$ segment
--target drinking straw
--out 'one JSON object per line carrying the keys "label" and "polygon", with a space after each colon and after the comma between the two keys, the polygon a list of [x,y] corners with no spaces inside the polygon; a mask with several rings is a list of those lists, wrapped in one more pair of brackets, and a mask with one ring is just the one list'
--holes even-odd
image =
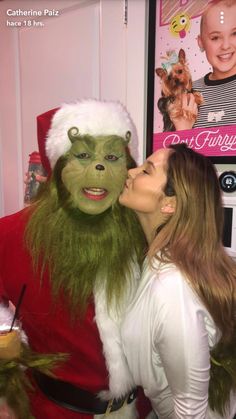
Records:
{"label": "drinking straw", "polygon": [[22,302],[26,287],[26,284],[23,284],[20,294],[15,310],[14,316],[12,322],[9,332],[11,332],[14,325],[16,319],[18,315],[20,307]]}

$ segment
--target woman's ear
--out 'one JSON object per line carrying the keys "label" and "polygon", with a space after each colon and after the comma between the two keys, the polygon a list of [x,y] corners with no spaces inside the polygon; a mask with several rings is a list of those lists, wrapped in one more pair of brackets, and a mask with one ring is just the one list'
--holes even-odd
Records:
{"label": "woman's ear", "polygon": [[169,197],[165,196],[162,201],[161,206],[161,213],[164,214],[173,214],[175,212],[176,206],[176,198],[175,196]]}
{"label": "woman's ear", "polygon": [[204,50],[202,39],[201,35],[198,35],[197,40],[198,45],[201,52],[205,51]]}

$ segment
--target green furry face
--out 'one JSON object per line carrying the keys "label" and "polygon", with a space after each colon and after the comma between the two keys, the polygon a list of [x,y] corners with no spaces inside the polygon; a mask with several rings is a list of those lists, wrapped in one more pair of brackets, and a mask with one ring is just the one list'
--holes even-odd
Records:
{"label": "green furry face", "polygon": [[71,148],[68,153],[68,161],[62,170],[61,177],[63,184],[70,194],[72,199],[73,207],[85,213],[93,215],[103,213],[117,201],[118,197],[122,190],[127,175],[125,146],[127,146],[123,138],[117,136],[97,137],[93,137],[86,135],[76,139],[72,144]]}

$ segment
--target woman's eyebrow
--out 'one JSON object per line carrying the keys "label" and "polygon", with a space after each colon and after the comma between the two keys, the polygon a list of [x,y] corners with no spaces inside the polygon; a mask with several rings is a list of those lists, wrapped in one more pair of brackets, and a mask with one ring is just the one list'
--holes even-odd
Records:
{"label": "woman's eyebrow", "polygon": [[219,34],[222,32],[214,30],[210,32],[209,31],[209,35],[215,34]]}
{"label": "woman's eyebrow", "polygon": [[155,168],[155,166],[153,162],[148,160],[146,161],[148,165],[149,164],[152,168]]}

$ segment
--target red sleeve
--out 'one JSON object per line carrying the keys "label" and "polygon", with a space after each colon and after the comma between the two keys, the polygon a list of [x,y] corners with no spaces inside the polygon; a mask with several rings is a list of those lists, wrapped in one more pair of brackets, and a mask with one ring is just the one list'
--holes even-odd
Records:
{"label": "red sleeve", "polygon": [[7,240],[9,233],[9,228],[14,228],[14,224],[13,223],[13,227],[11,227],[11,223],[10,221],[13,216],[9,215],[11,216],[7,216],[0,218],[0,302],[5,302],[8,306],[8,301],[7,294],[4,281],[6,282],[4,265],[6,261],[6,254]]}
{"label": "red sleeve", "polygon": [[[8,300],[6,291],[5,291],[3,279],[1,272],[0,273],[0,303],[4,303],[4,305],[8,306],[9,302]],[[1,254],[0,256],[0,261],[1,259]]]}

